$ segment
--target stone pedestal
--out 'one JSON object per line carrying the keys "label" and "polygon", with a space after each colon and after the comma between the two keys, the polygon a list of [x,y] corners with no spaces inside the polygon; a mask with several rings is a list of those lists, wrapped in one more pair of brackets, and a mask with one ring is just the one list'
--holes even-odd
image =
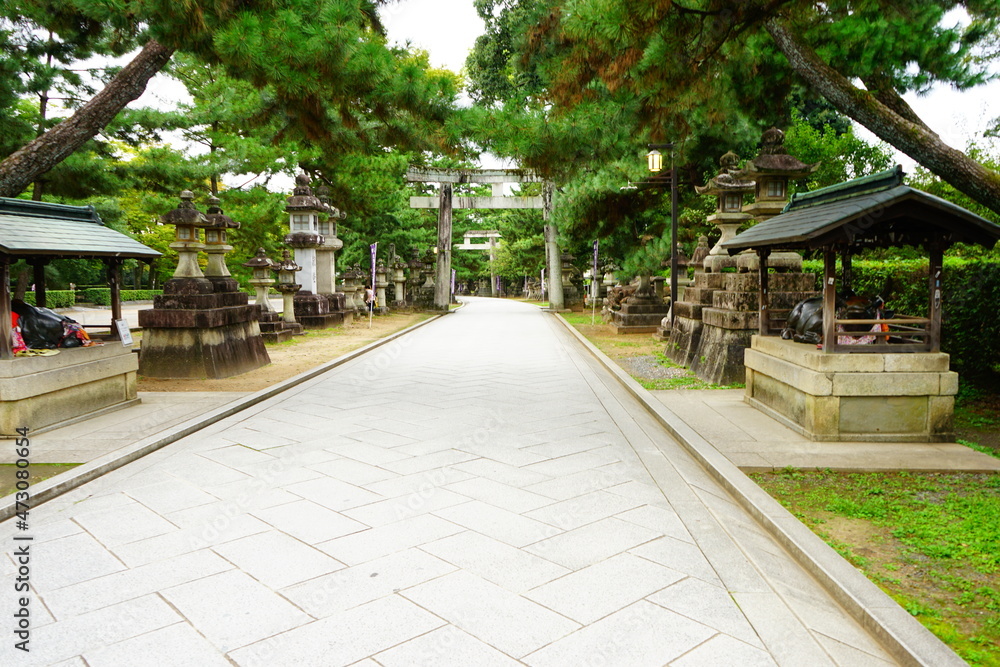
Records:
{"label": "stone pedestal", "polygon": [[319,295],[306,290],[300,290],[295,295],[293,299],[295,319],[306,329],[324,329],[342,325],[345,319],[343,312],[330,312],[330,301],[327,295]]}
{"label": "stone pedestal", "polygon": [[301,334],[303,330],[302,325],[296,322],[285,322],[278,313],[271,311],[261,313],[258,322],[262,338],[266,344],[273,344],[290,340],[293,336]]}
{"label": "stone pedestal", "polygon": [[18,358],[0,361],[0,436],[15,437],[17,428],[28,427],[33,435],[37,431],[90,417],[105,411],[137,404],[136,377],[139,362],[132,349],[113,341],[101,346],[60,349],[59,354],[51,356]]}
{"label": "stone pedestal", "polygon": [[675,308],[673,327],[668,330],[664,326],[658,327],[657,335],[660,340],[667,340],[665,355],[678,364],[689,367],[697,356],[703,324],[702,319],[702,310],[712,305],[714,292],[725,288],[725,274],[717,273],[696,273],[692,286],[686,288],[683,293],[683,299],[678,302]]}
{"label": "stone pedestal", "polygon": [[173,279],[164,286],[164,294],[155,297],[153,309],[139,311],[139,323],[143,331],[138,373],[147,377],[187,379],[222,378],[240,374],[270,363],[258,324],[258,306],[249,304],[248,294],[241,292],[207,293],[190,293],[198,285],[186,279]]}
{"label": "stone pedestal", "polygon": [[654,333],[663,318],[669,314],[669,299],[664,300],[655,294],[649,276],[640,276],[639,284],[634,294],[623,301],[621,308],[613,312],[611,322],[616,334],[623,334]]}
{"label": "stone pedestal", "polygon": [[746,402],[814,441],[890,442],[948,442],[954,440],[953,423],[954,398],[958,389],[958,374],[949,371],[949,355],[942,353],[858,354],[827,354],[811,346],[770,336],[754,336],[751,349],[746,351]]}
{"label": "stone pedestal", "polygon": [[[712,306],[701,308],[702,326],[697,352],[690,360],[690,367],[700,379],[715,384],[726,385],[745,382],[744,352],[750,345],[752,336],[759,332],[759,275],[755,273],[728,273],[723,275],[724,289],[713,291]],[[770,275],[770,304],[773,309],[790,309],[798,302],[814,294],[815,286],[815,274],[795,273]]]}

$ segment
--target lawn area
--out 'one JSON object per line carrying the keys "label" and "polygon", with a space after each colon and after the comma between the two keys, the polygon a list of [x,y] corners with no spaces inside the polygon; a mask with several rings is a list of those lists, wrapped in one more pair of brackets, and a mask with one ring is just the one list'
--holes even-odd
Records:
{"label": "lawn area", "polygon": [[789,469],[778,473],[750,475],[762,487],[972,665],[1000,666],[1000,474],[840,473]]}
{"label": "lawn area", "polygon": [[651,334],[616,334],[612,326],[603,322],[598,312],[593,325],[591,311],[559,314],[600,350],[617,363],[647,390],[692,389],[723,389],[740,388],[743,384],[727,385],[715,385],[701,380],[692,372],[670,360],[664,353],[665,343],[655,340]]}

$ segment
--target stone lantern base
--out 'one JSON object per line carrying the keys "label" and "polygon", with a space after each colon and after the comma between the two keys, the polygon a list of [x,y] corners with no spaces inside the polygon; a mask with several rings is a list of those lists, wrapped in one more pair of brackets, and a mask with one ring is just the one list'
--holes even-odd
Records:
{"label": "stone lantern base", "polygon": [[139,311],[139,323],[143,330],[138,373],[145,377],[181,379],[223,378],[243,373],[270,363],[258,325],[259,307],[248,304],[248,295],[241,292],[172,294],[155,296],[153,309]]}
{"label": "stone lantern base", "polygon": [[259,325],[262,338],[266,344],[272,344],[286,341],[297,335],[301,335],[303,331],[302,325],[296,322],[290,323],[284,321],[280,314],[271,311],[267,312],[262,312],[259,317]]}
{"label": "stone lantern base", "polygon": [[300,290],[294,295],[294,309],[295,319],[306,329],[324,329],[342,325],[345,318],[343,312],[330,312],[330,301],[326,295],[315,294],[307,290]]}

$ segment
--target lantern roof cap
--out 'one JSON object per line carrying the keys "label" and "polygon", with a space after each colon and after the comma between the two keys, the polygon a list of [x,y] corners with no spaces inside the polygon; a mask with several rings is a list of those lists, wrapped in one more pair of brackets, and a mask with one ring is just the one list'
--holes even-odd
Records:
{"label": "lantern roof cap", "polygon": [[254,257],[241,265],[250,269],[258,268],[262,268],[271,269],[277,264],[266,255],[264,248],[260,247]]}
{"label": "lantern roof cap", "polygon": [[176,208],[160,216],[160,222],[165,224],[195,226],[196,227],[206,227],[212,225],[205,215],[198,211],[193,202],[194,194],[189,190],[185,190],[180,193],[181,201]]}
{"label": "lantern roof cap", "polygon": [[220,201],[217,197],[213,196],[208,201],[209,205],[207,209],[206,216],[209,222],[209,227],[227,229],[240,229],[240,223],[235,221],[230,217],[224,214],[220,206]]}

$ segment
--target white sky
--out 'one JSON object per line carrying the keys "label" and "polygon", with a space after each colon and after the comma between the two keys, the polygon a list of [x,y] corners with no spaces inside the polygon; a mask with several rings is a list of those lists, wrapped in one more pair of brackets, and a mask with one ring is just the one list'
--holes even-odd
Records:
{"label": "white sky", "polygon": [[[381,8],[381,14],[391,42],[406,44],[428,51],[432,65],[458,72],[462,70],[468,53],[483,30],[483,23],[476,14],[471,0],[402,0]],[[992,119],[1000,114],[1000,81],[987,86],[962,93],[941,86],[924,96],[908,95],[907,100],[921,117],[951,146],[964,151],[970,139],[979,141]],[[162,105],[185,95],[180,85],[161,76],[157,78],[136,104]],[[907,172],[912,172],[915,161],[897,152],[897,159]],[[483,166],[492,167],[500,166],[492,156],[484,156]],[[872,133],[859,127],[859,135],[871,141],[877,140]]]}

